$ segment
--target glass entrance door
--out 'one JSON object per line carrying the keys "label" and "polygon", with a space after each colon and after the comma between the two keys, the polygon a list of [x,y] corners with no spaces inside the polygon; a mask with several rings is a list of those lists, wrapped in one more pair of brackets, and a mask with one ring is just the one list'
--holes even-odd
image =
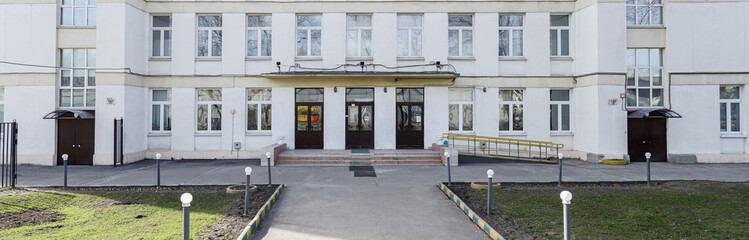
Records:
{"label": "glass entrance door", "polygon": [[296,89],[296,99],[295,110],[296,114],[295,125],[295,144],[297,149],[323,149],[323,143],[323,89]]}
{"label": "glass entrance door", "polygon": [[424,120],[423,93],[423,89],[396,89],[396,149],[424,149],[424,139],[423,124]]}
{"label": "glass entrance door", "polygon": [[359,89],[353,88],[351,89],[346,89],[346,99],[347,103],[346,108],[346,148],[349,149],[359,148],[372,149],[374,148],[374,113],[373,109],[374,105],[373,99],[374,97],[374,89]]}

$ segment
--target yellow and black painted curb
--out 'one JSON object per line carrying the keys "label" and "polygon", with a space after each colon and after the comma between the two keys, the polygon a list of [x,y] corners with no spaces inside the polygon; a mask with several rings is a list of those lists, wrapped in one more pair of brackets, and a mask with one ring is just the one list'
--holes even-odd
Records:
{"label": "yellow and black painted curb", "polygon": [[248,240],[252,234],[256,231],[261,221],[268,213],[271,209],[272,205],[276,202],[280,193],[283,189],[285,185],[281,184],[276,190],[269,200],[266,201],[266,202],[251,221],[244,229],[240,235],[238,236],[237,240]]}
{"label": "yellow and black painted curb", "polygon": [[601,163],[605,165],[625,165],[627,164],[626,160],[620,159],[603,159]]}
{"label": "yellow and black painted curb", "polygon": [[497,240],[506,240],[501,235],[488,224],[474,212],[456,195],[443,183],[439,181],[438,187],[465,213],[474,223],[488,235],[490,239]]}

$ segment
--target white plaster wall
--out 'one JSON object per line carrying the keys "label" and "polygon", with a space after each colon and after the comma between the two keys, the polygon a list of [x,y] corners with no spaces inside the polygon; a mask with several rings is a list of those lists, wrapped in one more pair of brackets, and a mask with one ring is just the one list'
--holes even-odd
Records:
{"label": "white plaster wall", "polygon": [[432,143],[435,143],[442,134],[448,132],[448,127],[449,117],[447,113],[448,105],[448,94],[449,92],[447,87],[424,87],[424,147],[427,148],[431,147]]}
{"label": "white plaster wall", "polygon": [[246,25],[247,27],[246,13],[224,13],[222,16],[222,72],[220,73],[227,75],[243,75],[245,72],[245,66],[244,61],[246,54]]}
{"label": "white plaster wall", "polygon": [[374,110],[375,130],[374,136],[375,140],[375,149],[395,149],[395,145],[396,137],[395,138],[396,125],[395,112],[396,114],[395,103],[396,105],[395,96],[395,87],[387,87],[387,92],[384,92],[385,87],[375,87],[375,106]]}
{"label": "white plaster wall", "polygon": [[718,86],[712,85],[672,85],[671,101],[673,105],[673,109],[683,117],[681,119],[668,119],[668,150],[669,154],[721,153],[720,129],[719,90]]}
{"label": "white plaster wall", "polygon": [[12,86],[10,87],[5,87],[5,111],[4,122],[10,122],[14,121],[18,122],[18,143],[17,147],[18,155],[18,162],[22,164],[56,165],[56,137],[56,120],[41,119],[43,116],[50,112],[55,110],[55,87],[51,86]]}
{"label": "white plaster wall", "polygon": [[474,91],[474,128],[476,135],[483,136],[497,136],[499,129],[498,123],[499,119],[499,103],[498,88],[488,88],[485,93],[482,86]]}
{"label": "white plaster wall", "polygon": [[194,138],[194,145],[196,151],[216,151],[221,150],[222,142],[222,135],[211,134],[213,135],[196,134]]}
{"label": "white plaster wall", "polygon": [[598,101],[590,100],[591,99],[598,99],[599,89],[595,86],[577,87],[573,93],[576,99],[587,99],[589,100],[575,102],[577,106],[577,108],[573,115],[577,116],[578,120],[574,126],[580,126],[575,128],[575,140],[573,144],[576,146],[576,150],[587,152],[596,152],[599,147],[599,140],[596,133],[599,131],[598,111]]}
{"label": "white plaster wall", "polygon": [[427,63],[436,61],[447,62],[448,50],[448,33],[447,29],[448,25],[448,15],[445,13],[425,13],[423,17],[423,27],[422,50],[425,61]]}
{"label": "white plaster wall", "polygon": [[166,150],[170,150],[171,146],[171,136],[169,135],[152,135],[154,136],[149,136],[147,137],[148,145],[148,150],[158,150],[162,151]]}
{"label": "white plaster wall", "polygon": [[196,126],[196,92],[195,88],[172,88],[172,122],[171,149],[174,151],[191,151],[195,150],[195,142],[194,137]]}
{"label": "white plaster wall", "polygon": [[[373,27],[372,44],[372,50],[373,60],[375,64],[382,64],[388,66],[392,66],[396,65],[397,33],[397,15],[394,13],[374,13],[372,23]],[[376,69],[379,71],[389,71],[386,69]],[[394,106],[391,114],[395,114]],[[393,128],[394,130],[395,123],[393,123]],[[377,119],[377,114],[375,114],[375,118]],[[395,143],[392,143],[393,147],[394,148]],[[374,111],[378,111],[376,107]],[[374,100],[377,101],[377,96]],[[382,125],[376,124],[378,126]]]}
{"label": "white plaster wall", "polygon": [[495,76],[499,73],[497,63],[499,49],[498,48],[498,26],[499,22],[497,13],[476,13],[474,16],[474,53],[476,60],[476,75],[489,76]]}
{"label": "white plaster wall", "polygon": [[346,136],[345,131],[346,117],[345,88],[341,87],[335,93],[332,87],[328,87],[324,89],[323,125],[324,123],[324,149],[345,149]]}
{"label": "white plaster wall", "polygon": [[[124,86],[127,100],[127,104],[125,104],[125,110],[124,114],[125,118],[124,123],[124,152],[127,153],[141,152],[147,149],[147,135],[150,119],[148,114],[149,110],[147,109],[148,89],[143,87]],[[108,128],[112,132],[113,125]],[[137,161],[142,159],[133,159]],[[113,138],[109,138],[110,142]],[[102,129],[105,131],[108,129]],[[110,154],[112,151],[110,148]]]}
{"label": "white plaster wall", "polygon": [[[282,71],[287,71],[289,66],[294,64],[295,53],[296,35],[295,37],[296,15],[293,13],[274,13],[272,16],[272,58],[273,65],[276,62],[281,62],[282,66]],[[288,143],[292,144],[294,143],[290,142]],[[287,145],[291,147],[293,145]]]}
{"label": "white plaster wall", "polygon": [[273,131],[272,135],[275,142],[279,142],[279,138],[283,138],[282,142],[287,143],[288,149],[294,149],[295,147],[295,110],[295,88],[279,87],[275,87],[272,91],[272,125]]}
{"label": "white plaster wall", "polygon": [[196,13],[172,13],[172,32],[173,36],[172,41],[172,60],[171,75],[191,75],[195,73],[196,39]]}
{"label": "white plaster wall", "polygon": [[550,141],[550,114],[549,107],[550,103],[549,88],[526,88],[524,94],[524,129],[527,135],[527,139],[542,141]]}
{"label": "white plaster wall", "polygon": [[[326,68],[336,67],[341,64],[345,64],[346,50],[346,13],[323,13],[322,18],[322,51],[321,55],[323,59],[322,62],[322,66]],[[327,128],[324,130],[327,132]]]}
{"label": "white plaster wall", "polygon": [[[123,54],[125,66],[115,66],[118,67],[128,67],[133,73],[142,74],[147,74],[148,42],[143,40],[149,38],[148,18],[148,14],[128,4],[124,4],[124,12],[126,21],[124,23],[124,27],[119,27],[121,32],[124,28],[125,51],[128,54]],[[110,17],[106,15],[98,15],[97,24],[105,23],[110,21]],[[103,42],[97,42],[97,47],[101,47]],[[97,65],[97,67],[111,67],[107,65]],[[103,27],[97,27],[97,36],[100,36],[98,30]],[[101,56],[111,57],[110,55],[96,55]],[[116,57],[121,55],[112,55]],[[109,45],[108,43],[103,45]]]}
{"label": "white plaster wall", "polygon": [[[596,72],[626,72],[626,27],[626,11],[625,2],[615,2],[597,3],[597,32],[596,41],[598,42],[596,52],[598,59]],[[582,45],[584,48],[589,46]],[[580,21],[575,22],[580,24]],[[576,29],[583,29],[579,27]]]}
{"label": "white plaster wall", "polygon": [[[239,142],[244,145],[243,137],[246,130],[247,115],[246,114],[246,88],[222,88],[222,105],[222,123],[221,150],[233,151],[233,142]],[[232,114],[232,109],[235,112]]]}
{"label": "white plaster wall", "polygon": [[[56,4],[0,4],[0,46],[0,60],[5,61],[53,66],[56,65],[56,24],[57,8]],[[4,64],[0,64],[0,73],[37,72],[42,72],[53,73],[56,69],[48,68],[41,68]]]}
{"label": "white plaster wall", "polygon": [[523,34],[524,43],[523,54],[527,59],[526,74],[532,76],[548,76],[550,73],[550,46],[549,42],[550,28],[550,13],[525,13],[525,24]]}
{"label": "white plaster wall", "polygon": [[[97,6],[97,25],[96,32],[97,37],[96,41],[97,49],[97,67],[118,68],[123,68],[131,63],[126,61],[130,55],[137,55],[137,53],[131,53],[127,52],[127,47],[130,43],[126,41],[130,39],[126,33],[126,27],[131,25],[126,23],[132,19],[126,19],[127,16],[126,11],[129,5],[122,3],[99,3]],[[131,33],[135,35],[141,35],[138,33]],[[139,21],[135,19],[131,21]]]}
{"label": "white plaster wall", "polygon": [[[596,72],[598,68],[598,50],[599,46],[598,35],[598,10],[600,4],[596,3],[586,7],[574,13],[575,17],[571,21],[571,25],[576,27],[576,31],[572,33],[576,41],[570,43],[575,46],[576,51],[575,66],[575,74],[578,75],[589,73]],[[626,49],[621,50],[625,51]]]}
{"label": "white plaster wall", "polygon": [[[263,136],[255,135],[249,135],[245,136],[245,145],[243,146],[245,151],[251,151],[262,150],[263,147],[276,143],[277,143],[277,140],[275,139],[270,135],[261,135]],[[261,152],[261,154],[265,154],[263,153]],[[259,155],[258,158],[260,157]]]}

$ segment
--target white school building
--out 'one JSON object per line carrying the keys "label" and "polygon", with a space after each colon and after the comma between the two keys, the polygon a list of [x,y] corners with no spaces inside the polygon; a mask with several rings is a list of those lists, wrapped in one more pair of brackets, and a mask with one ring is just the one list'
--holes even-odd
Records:
{"label": "white school building", "polygon": [[0,122],[19,122],[18,156],[20,164],[57,165],[63,153],[70,155],[73,164],[111,165],[114,159],[114,119],[123,119],[124,163],[135,162],[161,153],[164,159],[259,158],[263,147],[280,141],[292,149],[428,149],[448,132],[486,136],[547,141],[564,144],[565,156],[596,162],[606,159],[642,160],[644,152],[652,152],[654,161],[711,163],[716,162],[749,162],[746,121],[749,103],[749,0],[536,0],[518,1],[450,0],[446,1],[392,0],[381,1],[321,0],[263,1],[243,0],[0,0]]}

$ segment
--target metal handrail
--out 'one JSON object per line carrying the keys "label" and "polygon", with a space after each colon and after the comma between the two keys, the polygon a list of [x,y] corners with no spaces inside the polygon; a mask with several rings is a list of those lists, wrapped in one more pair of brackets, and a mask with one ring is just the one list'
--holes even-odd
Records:
{"label": "metal handrail", "polygon": [[[448,146],[458,149],[459,153],[463,155],[486,157],[501,159],[520,160],[542,162],[555,163],[557,159],[556,156],[560,149],[564,148],[564,144],[545,141],[541,141],[521,139],[471,135],[455,133],[444,133],[443,138],[448,140]],[[556,154],[550,156],[550,151]]]}

